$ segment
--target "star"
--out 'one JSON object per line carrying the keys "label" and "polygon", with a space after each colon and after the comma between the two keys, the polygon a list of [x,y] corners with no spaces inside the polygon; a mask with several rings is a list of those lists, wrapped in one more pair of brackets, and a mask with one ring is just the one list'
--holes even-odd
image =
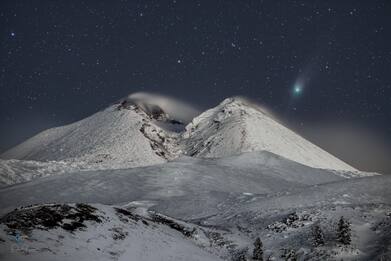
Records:
{"label": "star", "polygon": [[13,32],[10,33],[11,37],[15,37],[15,33]]}

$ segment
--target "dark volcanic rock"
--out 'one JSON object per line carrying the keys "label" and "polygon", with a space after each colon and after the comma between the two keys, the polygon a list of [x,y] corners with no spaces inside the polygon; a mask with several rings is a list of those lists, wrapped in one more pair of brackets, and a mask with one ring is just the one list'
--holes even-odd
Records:
{"label": "dark volcanic rock", "polygon": [[15,234],[17,230],[28,234],[32,229],[41,229],[46,230],[60,227],[65,230],[73,232],[77,229],[87,227],[84,223],[86,221],[92,221],[100,223],[102,220],[96,213],[96,208],[86,204],[76,204],[75,206],[64,204],[53,204],[49,205],[45,205],[33,206],[14,210],[1,218],[0,223],[7,225],[9,234]]}

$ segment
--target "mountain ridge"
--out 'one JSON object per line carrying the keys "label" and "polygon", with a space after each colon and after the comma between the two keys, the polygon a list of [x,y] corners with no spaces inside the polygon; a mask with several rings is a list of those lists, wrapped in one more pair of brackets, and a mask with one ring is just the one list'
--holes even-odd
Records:
{"label": "mountain ridge", "polygon": [[186,126],[186,130],[184,134],[184,146],[191,156],[214,157],[228,156],[240,152],[266,150],[306,165],[317,168],[355,171],[356,169],[350,166],[302,137],[289,129],[272,117],[272,115],[262,108],[240,97],[234,97],[226,99],[217,106],[202,113]]}
{"label": "mountain ridge", "polygon": [[281,124],[262,108],[241,97],[235,97],[227,98],[215,107],[208,110],[195,117],[187,125],[181,120],[176,119],[166,112],[163,107],[149,101],[144,103],[138,99],[133,99],[129,96],[103,110],[75,123],[46,130],[11,149],[2,154],[0,158],[44,161],[51,160],[64,160],[72,162],[80,161],[97,165],[101,168],[122,168],[144,166],[165,162],[182,155],[197,157],[221,157],[238,154],[245,152],[266,150],[306,165],[317,168],[355,171],[357,170],[322,149],[311,143]]}

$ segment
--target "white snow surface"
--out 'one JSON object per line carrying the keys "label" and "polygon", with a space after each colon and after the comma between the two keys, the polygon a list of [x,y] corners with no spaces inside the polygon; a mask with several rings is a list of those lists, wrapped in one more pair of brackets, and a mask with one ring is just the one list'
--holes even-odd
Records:
{"label": "white snow surface", "polygon": [[210,211],[205,206],[215,203],[214,196],[209,193],[216,193],[217,197],[225,197],[231,192],[261,194],[275,193],[282,190],[288,191],[307,186],[346,179],[345,177],[331,171],[311,168],[266,151],[246,153],[240,155],[217,159],[197,158],[186,157],[167,163],[137,168],[114,170],[88,171],[76,172],[50,176],[33,180],[29,182],[6,187],[0,190],[0,207],[0,211],[7,211],[21,205],[54,202],[82,202],[114,204],[142,199],[142,200],[163,201],[171,202],[171,198],[185,196],[188,201],[204,209],[192,208],[182,214],[190,215],[194,211],[200,215],[205,211]]}
{"label": "white snow surface", "polygon": [[219,157],[236,154],[243,152],[265,150],[306,165],[317,168],[343,170],[355,170],[354,168],[333,156],[300,136],[287,128],[274,119],[263,109],[241,98],[228,98],[216,107],[206,111],[197,117],[187,126],[184,134],[183,149],[189,155],[201,157]]}
{"label": "white snow surface", "polygon": [[[153,149],[151,145],[153,138],[161,140],[163,136],[169,141],[171,132],[164,130],[156,124],[154,120],[141,110],[136,108],[132,105],[128,108],[119,109],[118,105],[113,105],[108,108],[80,121],[66,126],[49,129],[31,138],[3,154],[1,158],[8,159],[14,159],[44,161],[58,161],[65,160],[69,162],[81,162],[91,168],[120,168],[150,165],[164,162],[168,159],[156,153],[159,150],[164,150],[163,145],[163,141]],[[169,157],[168,153],[164,156]],[[144,134],[141,129],[145,130]]]}
{"label": "white snow surface", "polygon": [[[139,217],[143,220],[133,220],[125,216],[116,214],[115,208],[98,204],[93,206],[97,208],[97,213],[104,221],[100,223],[89,221],[86,228],[75,232],[68,232],[60,228],[52,229],[48,231],[36,229],[29,233],[24,234],[16,241],[15,237],[4,232],[4,225],[0,224],[0,238],[6,239],[5,244],[0,244],[0,259],[9,261],[18,260],[44,261],[59,260],[78,260],[82,261],[97,260],[101,261],[106,260],[141,261],[164,260],[212,261],[221,260],[218,256],[209,253],[206,249],[201,247],[207,243],[201,230],[195,239],[187,239],[183,234],[165,225]],[[24,208],[25,210],[33,209],[37,207]]]}
{"label": "white snow surface", "polygon": [[[273,260],[285,260],[282,256],[285,250],[294,249],[299,260],[377,260],[390,257],[391,251],[391,190],[391,177],[386,175],[357,175],[353,172],[349,179],[346,170],[342,175],[337,171],[312,168],[284,158],[269,152],[264,151],[219,158],[200,158],[184,157],[168,163],[130,169],[86,171],[54,175],[6,187],[0,189],[0,215],[4,214],[18,207],[33,204],[62,203],[75,203],[80,202],[92,204],[105,218],[103,223],[88,222],[86,228],[72,232],[60,229],[34,229],[32,235],[21,233],[27,237],[22,244],[16,243],[11,230],[4,223],[0,225],[0,254],[6,260],[167,260],[231,260],[238,252],[249,246],[246,256],[251,257],[252,244],[258,235],[264,243],[265,255]],[[160,213],[171,218],[191,231],[195,228],[197,232],[189,237],[184,236],[173,227],[147,220],[149,225],[139,222],[121,223],[109,205],[120,206],[146,218],[152,213]],[[346,247],[338,244],[335,237],[336,225],[340,216],[344,216],[352,225],[352,244]],[[311,232],[315,224],[320,224],[325,234],[326,242],[324,247],[314,247]],[[119,231],[125,235],[124,239],[114,241],[113,234]],[[287,217],[293,213],[298,217],[292,223],[287,223]]]}
{"label": "white snow surface", "polygon": [[61,161],[49,161],[45,162],[28,160],[4,160],[0,159],[0,185],[8,185],[25,182],[37,178],[66,173],[83,170],[86,165],[81,163],[76,163]]}
{"label": "white snow surface", "polygon": [[2,159],[11,159],[45,161],[65,161],[84,165],[82,168],[99,169],[125,168],[152,165],[162,163],[182,155],[213,158],[238,154],[251,151],[268,151],[309,166],[317,168],[354,171],[355,169],[296,134],[275,120],[260,108],[241,98],[228,98],[216,107],[206,111],[194,119],[182,132],[177,132],[185,127],[181,122],[171,118],[159,105],[150,104],[142,105],[127,98],[120,103],[114,105],[87,118],[72,124],[47,130],[31,138],[1,155]]}

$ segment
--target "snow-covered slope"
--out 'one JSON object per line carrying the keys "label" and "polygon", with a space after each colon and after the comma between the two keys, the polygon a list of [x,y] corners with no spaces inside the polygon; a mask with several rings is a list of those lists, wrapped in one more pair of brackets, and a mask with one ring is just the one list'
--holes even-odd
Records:
{"label": "snow-covered slope", "polygon": [[37,160],[41,161],[56,160],[65,160],[69,162],[83,162],[87,167],[120,168],[150,165],[164,162],[174,156],[169,151],[175,133],[169,130],[170,127],[175,127],[183,124],[169,118],[160,107],[154,105],[141,107],[124,99],[120,104],[116,104],[85,119],[69,125],[50,129],[42,132],[3,154],[1,158],[10,159]]}
{"label": "snow-covered slope", "polygon": [[310,185],[320,184],[334,181],[345,180],[346,172],[342,176],[337,172],[313,168],[291,161],[269,152],[263,151],[217,159],[184,158],[158,165],[129,169],[76,172],[36,179],[29,182],[11,186],[0,189],[0,198],[5,200],[0,200],[0,211],[7,211],[21,205],[51,202],[97,202],[107,204],[113,204],[132,201],[141,199],[160,202],[160,206],[166,205],[175,212],[178,199],[182,205],[185,201],[189,203],[189,209],[177,209],[182,212],[175,215],[207,215],[215,213],[218,202],[227,198],[232,193],[268,194],[273,193],[295,191]]}
{"label": "snow-covered slope", "polygon": [[317,168],[344,170],[355,170],[354,168],[333,156],[282,125],[260,108],[241,98],[228,98],[216,107],[206,111],[197,117],[186,127],[186,131],[183,135],[182,149],[188,155],[200,157],[219,157],[236,154],[241,152],[265,150],[309,166]]}
{"label": "snow-covered slope", "polygon": [[279,123],[257,106],[253,105],[241,98],[230,98],[223,101],[220,105],[205,112],[200,115],[184,128],[184,123],[173,118],[157,104],[141,102],[140,100],[127,98],[83,120],[66,126],[50,129],[39,134],[1,155],[5,159],[35,160],[42,161],[63,161],[77,163],[84,168],[97,169],[123,168],[158,164],[182,155],[197,157],[221,157],[251,151],[268,151],[309,166],[318,168],[355,171],[355,169],[301,137]]}
{"label": "snow-covered slope", "polygon": [[43,162],[39,161],[23,160],[4,160],[0,159],[0,187],[2,186],[14,184],[29,181],[33,179],[54,175],[56,175],[83,170],[85,167],[83,164],[66,162],[62,161],[51,161]]}
{"label": "snow-covered slope", "polygon": [[44,261],[61,260],[78,260],[82,261],[95,260],[106,260],[141,261],[164,260],[213,261],[221,260],[217,254],[208,253],[209,241],[205,232],[194,225],[187,226],[182,222],[171,219],[158,214],[151,214],[144,217],[133,213],[125,209],[110,206],[79,204],[49,204],[47,205],[29,207],[17,210],[2,218],[0,226],[0,259],[9,261],[16,260]]}
{"label": "snow-covered slope", "polygon": [[[139,260],[233,260],[242,254],[250,258],[254,239],[259,236],[264,244],[264,257],[273,260],[287,260],[283,255],[293,254],[300,260],[373,260],[390,257],[391,229],[390,223],[391,203],[391,177],[386,175],[362,177],[345,178],[347,172],[332,171],[312,168],[265,151],[247,153],[218,159],[185,157],[171,162],[152,166],[118,170],[85,171],[46,177],[0,189],[0,216],[9,213],[0,219],[0,257],[6,260],[50,260],[57,258],[61,260],[131,260],[132,256]],[[89,203],[96,209],[93,214],[99,216],[102,222],[96,222],[96,217],[84,214],[81,219],[73,208],[69,214],[42,206],[32,207],[43,211],[18,210],[11,212],[16,207],[34,204],[44,204],[49,202],[64,203]],[[341,215],[352,223],[352,244],[347,246],[339,245],[336,236],[336,225]],[[312,229],[319,224],[325,235],[325,245],[320,247],[313,246]],[[135,222],[126,217],[126,221],[108,204],[127,209],[133,213],[144,216]],[[151,219],[151,213],[160,213],[171,218]],[[53,225],[52,218],[60,221],[52,228],[45,227]],[[15,232],[20,233],[19,242],[15,238]],[[26,226],[34,228],[25,230]]]}

